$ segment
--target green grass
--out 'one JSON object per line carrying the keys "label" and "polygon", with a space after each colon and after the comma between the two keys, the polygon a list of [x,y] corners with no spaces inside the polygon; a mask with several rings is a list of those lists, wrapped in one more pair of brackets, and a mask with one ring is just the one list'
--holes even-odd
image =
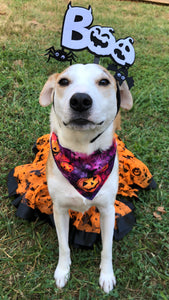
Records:
{"label": "green grass", "polygon": [[[169,14],[169,8],[148,4],[108,0],[86,1],[72,1],[74,5],[79,5],[87,7],[91,4],[95,18],[94,23],[115,28],[115,38],[124,37],[130,35],[135,39],[136,61],[130,71],[135,80],[135,85],[132,89],[134,101],[134,108],[129,112],[122,112],[122,129],[120,136],[125,142],[130,150],[149,167],[158,185],[157,190],[140,193],[140,201],[135,202],[137,223],[130,234],[119,242],[114,242],[113,252],[114,268],[117,279],[117,286],[109,295],[103,294],[98,285],[100,255],[101,245],[97,245],[92,251],[72,249],[72,257],[71,278],[64,290],[58,290],[55,286],[53,275],[58,257],[58,245],[55,231],[49,225],[39,221],[29,223],[15,217],[15,209],[11,204],[11,199],[7,198],[7,187],[6,183],[7,175],[11,168],[20,164],[29,163],[33,158],[31,147],[38,137],[49,132],[49,108],[40,107],[38,101],[39,94],[48,76],[56,70],[60,72],[66,65],[52,61],[47,64],[43,55],[45,49],[53,45],[58,48],[60,40],[62,20],[68,1],[20,0],[6,0],[0,6],[0,55],[1,59],[0,82],[1,116],[0,128],[1,132],[1,189],[0,229],[1,235],[0,246],[1,250],[0,281],[0,299],[118,299],[127,300],[148,299],[167,300],[169,293],[169,240],[168,213],[169,209],[168,190],[168,156],[169,140],[168,136],[169,128],[168,118],[169,113],[168,76],[169,58],[168,54],[169,44],[168,36],[169,28],[168,18]],[[78,62],[93,62],[93,57],[85,51],[78,54]],[[164,206],[167,214],[161,214],[162,220],[156,219],[152,214],[160,206]],[[106,66],[108,59],[101,59],[102,64]]]}

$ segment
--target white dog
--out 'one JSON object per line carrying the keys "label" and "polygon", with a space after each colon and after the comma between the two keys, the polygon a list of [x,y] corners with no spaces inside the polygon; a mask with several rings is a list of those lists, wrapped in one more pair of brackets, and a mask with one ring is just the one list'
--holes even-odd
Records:
{"label": "white dog", "polygon": [[[112,263],[112,247],[115,217],[114,203],[118,188],[118,157],[116,153],[116,147],[113,143],[113,137],[116,126],[119,101],[119,95],[116,82],[113,76],[104,68],[95,64],[76,64],[69,67],[60,74],[54,74],[50,76],[43,89],[40,95],[40,104],[45,107],[53,102],[50,118],[51,124],[51,137],[54,136],[54,140],[51,139],[51,147],[47,164],[47,175],[48,189],[53,202],[53,207],[54,217],[59,243],[59,259],[54,276],[57,287],[61,288],[65,286],[69,277],[71,260],[68,242],[69,224],[69,209],[77,211],[85,212],[92,206],[96,206],[100,213],[100,222],[102,242],[102,247],[99,284],[107,294],[111,291],[116,283]],[[61,170],[63,168],[69,176],[73,168],[65,154],[70,151],[75,156],[88,157],[94,153],[105,153],[110,148],[115,150],[114,160],[112,168],[104,183],[92,197],[85,196],[90,194],[93,189],[88,192],[82,193],[66,178]],[[120,88],[121,106],[126,109],[130,109],[133,103],[131,94],[125,81]],[[91,176],[90,184],[94,186],[94,181],[98,181],[99,175]],[[78,188],[85,178],[78,179]],[[58,166],[55,160],[58,156],[60,160],[60,165]],[[83,163],[83,170],[86,166]],[[61,149],[66,152],[62,153]],[[94,171],[98,171],[96,167]]]}

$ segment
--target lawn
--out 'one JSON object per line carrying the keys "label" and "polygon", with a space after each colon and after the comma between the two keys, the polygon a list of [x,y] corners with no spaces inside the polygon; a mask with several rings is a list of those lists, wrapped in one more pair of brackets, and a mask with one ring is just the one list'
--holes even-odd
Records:
{"label": "lawn", "polygon": [[[14,166],[31,162],[34,157],[31,151],[32,146],[38,137],[49,132],[49,114],[50,108],[41,108],[38,102],[39,94],[49,75],[66,67],[68,63],[62,64],[54,60],[47,63],[44,56],[45,50],[51,46],[59,47],[63,16],[67,6],[68,1],[40,0],[0,0],[0,79],[1,119],[0,123],[1,135],[1,185],[0,233],[1,231],[0,299],[51,299],[116,299],[127,300],[148,299],[167,300],[169,293],[169,227],[168,223],[169,203],[168,173],[169,127],[169,102],[168,83],[169,61],[169,7],[130,1],[101,0],[81,1],[72,1],[72,5],[92,6],[94,17],[94,24],[114,27],[116,39],[130,35],[135,41],[136,60],[130,71],[135,81],[135,86],[131,89],[135,104],[130,112],[122,112],[122,130],[118,133],[129,149],[148,166],[158,186],[156,190],[139,192],[139,201],[133,200],[136,208],[135,213],[137,222],[132,231],[119,242],[114,242],[113,253],[114,268],[117,279],[117,287],[108,295],[104,294],[98,286],[99,267],[101,244],[96,245],[93,250],[72,249],[71,279],[63,290],[56,289],[53,275],[58,257],[58,245],[55,230],[45,223],[38,220],[31,223],[18,219],[15,215],[15,208],[11,205],[11,201],[8,197],[7,184],[7,175]],[[93,56],[85,51],[78,53],[77,62],[93,62]],[[101,63],[105,66],[109,63],[109,59],[101,59]],[[160,213],[159,207],[164,207]]]}

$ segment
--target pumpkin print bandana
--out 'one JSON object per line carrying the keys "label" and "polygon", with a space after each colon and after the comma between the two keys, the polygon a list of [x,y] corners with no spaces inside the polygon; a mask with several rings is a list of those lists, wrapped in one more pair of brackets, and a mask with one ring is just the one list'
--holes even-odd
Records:
{"label": "pumpkin print bandana", "polygon": [[99,191],[109,176],[113,168],[116,154],[116,147],[117,149],[115,139],[109,149],[104,151],[98,150],[94,152],[90,155],[87,155],[82,153],[74,152],[66,148],[62,147],[59,143],[57,135],[54,133],[52,133],[50,143],[53,156],[58,168],[64,176],[74,187],[79,193],[89,200],[93,199]]}

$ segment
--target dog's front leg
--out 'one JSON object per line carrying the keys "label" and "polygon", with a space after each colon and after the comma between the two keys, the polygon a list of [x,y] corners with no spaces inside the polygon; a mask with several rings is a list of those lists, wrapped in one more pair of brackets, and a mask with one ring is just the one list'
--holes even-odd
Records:
{"label": "dog's front leg", "polygon": [[113,270],[112,259],[112,250],[113,238],[115,219],[115,210],[114,205],[109,206],[111,207],[103,208],[99,208],[100,214],[101,238],[102,236],[102,245],[101,262],[100,267],[101,271],[100,274],[99,283],[102,289],[107,293],[109,293],[113,288],[116,283],[116,281]]}
{"label": "dog's front leg", "polygon": [[68,243],[69,223],[69,215],[68,210],[63,209],[59,209],[59,210],[54,207],[54,219],[58,238],[59,246],[59,257],[58,264],[55,271],[54,276],[56,283],[57,287],[61,288],[65,286],[69,278],[70,270],[71,259],[70,258],[70,249]]}

